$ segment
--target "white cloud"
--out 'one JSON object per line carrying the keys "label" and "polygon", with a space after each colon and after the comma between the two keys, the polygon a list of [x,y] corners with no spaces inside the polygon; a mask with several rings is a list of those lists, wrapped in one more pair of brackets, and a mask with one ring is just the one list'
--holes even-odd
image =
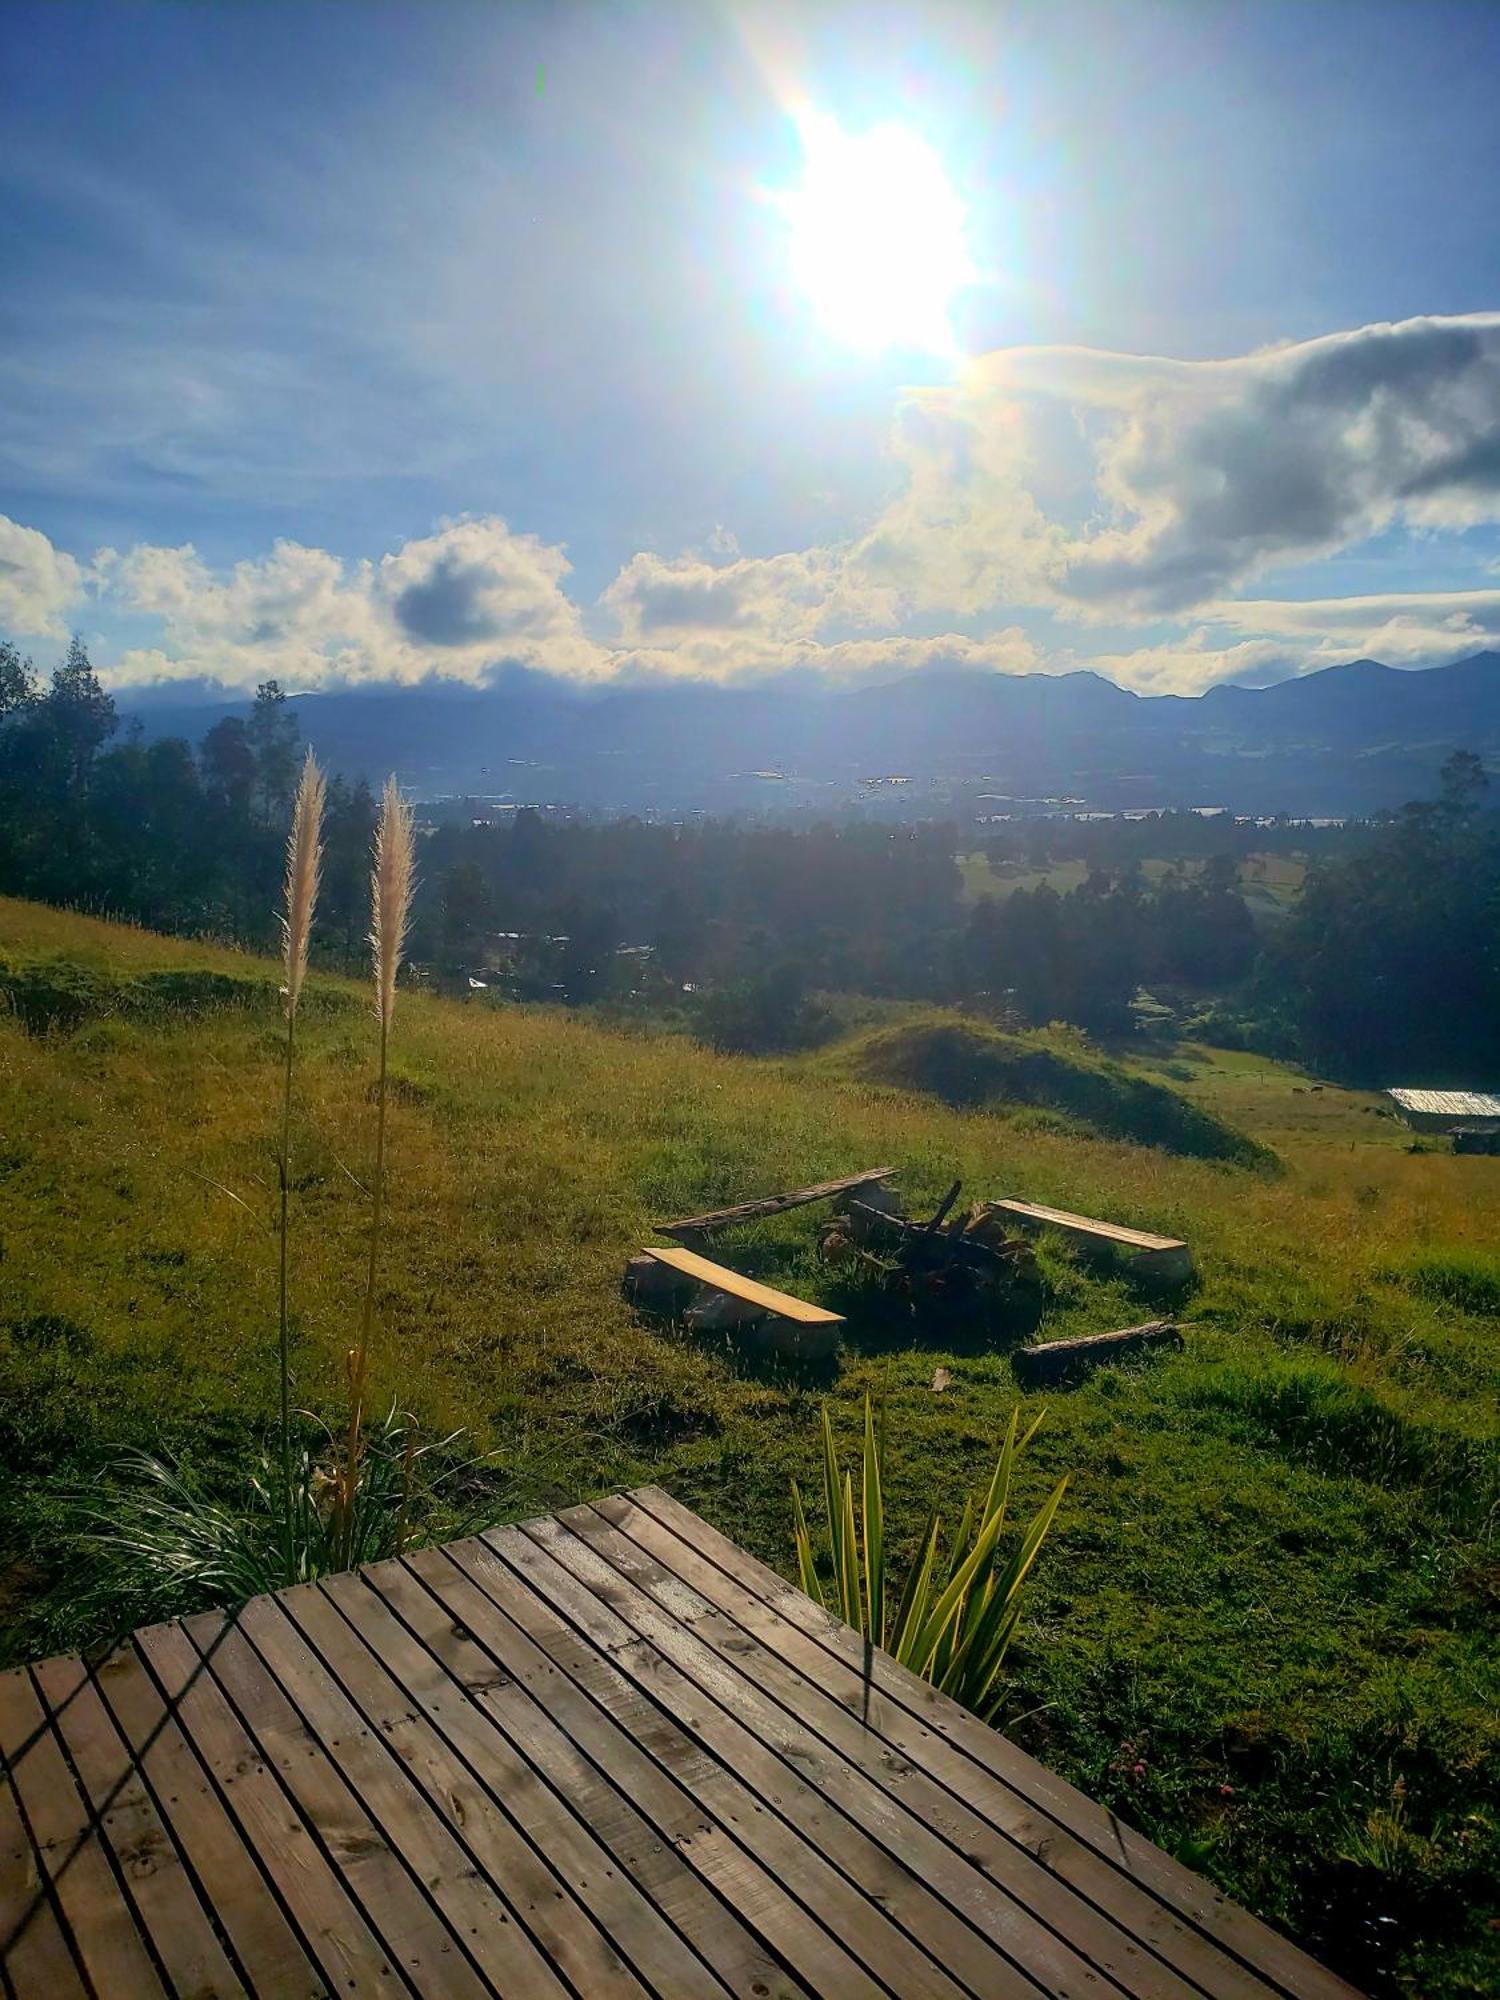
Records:
{"label": "white cloud", "polygon": [[1401,668],[1443,664],[1500,645],[1500,589],[1450,592],[1410,592],[1305,600],[1232,600],[1205,607],[1202,621],[1181,637],[1121,653],[1095,655],[1080,661],[1141,692],[1195,694],[1226,679],[1252,684],[1296,676],[1363,657]]}
{"label": "white cloud", "polygon": [[808,639],[753,639],[741,634],[703,631],[671,647],[628,647],[615,656],[617,670],[638,676],[738,682],[806,670],[837,679],[882,678],[944,667],[1016,674],[1044,670],[1045,663],[1033,639],[1017,626],[978,639],[953,633],[931,636],[903,635],[823,641]]}
{"label": "white cloud", "polygon": [[0,636],[11,633],[34,638],[58,638],[66,635],[66,615],[82,596],[84,581],[80,566],[72,556],[55,548],[45,534],[0,515]]}
{"label": "white cloud", "polygon": [[138,547],[124,554],[102,550],[94,565],[105,595],[126,610],[157,617],[163,626],[163,646],[127,652],[110,673],[112,682],[203,677],[245,687],[271,676],[296,686],[338,681],[411,682],[433,674],[480,683],[503,660],[585,679],[607,670],[607,658],[584,636],[580,614],[562,587],[569,566],[562,552],[491,517],[451,523],[379,560],[346,564],[335,555],[289,541],[277,542],[269,556],[215,572],[191,548]]}
{"label": "white cloud", "polygon": [[1360,655],[1376,657],[1391,665],[1438,663],[1495,646],[1500,640],[1500,589],[1464,591],[1386,593],[1331,599],[1291,600],[1238,600],[1210,607],[1208,614],[1214,621],[1312,644],[1304,658],[1309,668]]}
{"label": "white cloud", "polygon": [[[1366,653],[1399,664],[1430,664],[1500,641],[1500,589],[1305,600],[1236,597],[1258,574],[1313,562],[1395,526],[1412,538],[1500,521],[1500,313],[1372,326],[1218,362],[1186,362],[1062,348],[1013,349],[980,358],[952,386],[905,393],[897,409],[890,452],[900,488],[872,520],[839,543],[747,556],[722,523],[692,552],[633,554],[587,610],[570,595],[566,552],[493,516],[456,519],[375,559],[352,560],[290,541],[226,568],[210,566],[192,546],[102,550],[87,568],[37,531],[0,517],[0,630],[56,638],[86,588],[97,592],[100,610],[155,620],[160,629],[107,666],[113,683],[203,676],[243,688],[272,675],[293,686],[448,677],[479,683],[507,661],[582,680],[633,677],[747,680],[796,670],[853,678],[955,663],[1001,673],[1089,665],[1143,691],[1196,692],[1222,679],[1271,679]],[[1017,614],[1047,613],[1063,640],[1044,654]],[[1113,626],[1106,652],[1081,642],[1103,625]],[[1148,626],[1149,643],[1132,648],[1120,633]]]}
{"label": "white cloud", "polygon": [[930,436],[916,438],[913,486],[876,530],[931,578],[943,574],[935,537],[951,536],[966,569],[942,579],[949,596],[967,584],[969,609],[1010,597],[1109,618],[1190,613],[1271,568],[1307,562],[1359,543],[1396,522],[1418,529],[1452,529],[1500,520],[1500,313],[1375,325],[1226,361],[1182,362],[1061,348],[1008,350],[983,358],[951,389],[925,392],[919,403]]}

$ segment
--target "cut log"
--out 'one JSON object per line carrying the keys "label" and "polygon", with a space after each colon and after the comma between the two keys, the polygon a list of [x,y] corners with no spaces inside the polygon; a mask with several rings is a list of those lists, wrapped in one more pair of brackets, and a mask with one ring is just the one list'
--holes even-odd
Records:
{"label": "cut log", "polygon": [[1184,1343],[1177,1323],[1157,1320],[1134,1327],[1020,1348],[1011,1355],[1013,1370],[1018,1380],[1027,1387],[1063,1384],[1081,1379],[1094,1367],[1129,1357],[1160,1346],[1181,1349]]}
{"label": "cut log", "polygon": [[724,1209],[686,1218],[652,1224],[657,1233],[679,1238],[708,1236],[718,1231],[822,1200],[889,1179],[898,1170],[894,1168],[876,1168],[810,1186],[741,1203]]}

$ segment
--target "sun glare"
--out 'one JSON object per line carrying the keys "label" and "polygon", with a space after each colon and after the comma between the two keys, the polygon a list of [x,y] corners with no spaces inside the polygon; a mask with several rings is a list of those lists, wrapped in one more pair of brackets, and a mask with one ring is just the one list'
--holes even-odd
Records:
{"label": "sun glare", "polygon": [[891,123],[852,135],[824,116],[806,108],[795,115],[805,157],[801,183],[774,196],[788,223],[792,272],[826,332],[844,343],[870,352],[897,346],[949,353],[956,347],[950,316],[954,295],[975,276],[967,248],[964,209],[934,149],[911,129]]}

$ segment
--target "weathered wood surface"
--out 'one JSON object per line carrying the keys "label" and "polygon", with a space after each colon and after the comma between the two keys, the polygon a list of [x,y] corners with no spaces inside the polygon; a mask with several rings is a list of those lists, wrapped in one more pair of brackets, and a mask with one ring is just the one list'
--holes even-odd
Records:
{"label": "weathered wood surface", "polygon": [[1351,2000],[1351,1988],[893,1661],[655,1487],[252,1601],[247,1607],[141,1631],[97,1665],[66,1657],[0,1676],[0,1989],[20,2000],[137,2000],[137,1996],[507,1996],[507,2000],[807,2000],[807,1996],[937,2000]]}
{"label": "weathered wood surface", "polygon": [[842,1325],[843,1316],[764,1285],[687,1249],[647,1246],[645,1255],[705,1285],[761,1308],[774,1316],[810,1326]]}
{"label": "weathered wood surface", "polygon": [[727,1208],[687,1218],[652,1224],[657,1233],[679,1237],[699,1237],[826,1199],[891,1178],[898,1170],[892,1166],[862,1170],[855,1174],[790,1191],[737,1204]]}
{"label": "weathered wood surface", "polygon": [[1027,1388],[1062,1383],[1082,1378],[1091,1368],[1157,1347],[1181,1348],[1184,1342],[1176,1323],[1157,1319],[1134,1327],[1016,1348],[1010,1359],[1017,1379]]}
{"label": "weathered wood surface", "polygon": [[1190,1247],[1182,1240],[1010,1198],[987,1204],[993,1211],[1012,1218],[1023,1227],[1034,1229],[1050,1228],[1088,1248],[1127,1254],[1139,1268],[1150,1270],[1164,1277],[1187,1277],[1193,1268]]}

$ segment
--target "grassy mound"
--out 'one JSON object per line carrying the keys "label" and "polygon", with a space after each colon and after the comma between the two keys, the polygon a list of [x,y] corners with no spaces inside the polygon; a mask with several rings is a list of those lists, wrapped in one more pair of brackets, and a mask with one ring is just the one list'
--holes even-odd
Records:
{"label": "grassy mound", "polygon": [[1007,1033],[966,1020],[929,1017],[865,1034],[839,1052],[853,1075],[931,1095],[953,1108],[999,1111],[1018,1106],[1061,1115],[1086,1132],[1158,1148],[1180,1155],[1247,1166],[1271,1164],[1269,1150],[1177,1092],[1089,1051],[1084,1044],[1062,1047],[1062,1037]]}
{"label": "grassy mound", "polygon": [[[246,974],[201,966],[175,966],[125,972],[52,953],[39,957],[0,958],[0,1008],[10,1011],[31,1034],[68,1033],[96,1019],[117,1018],[147,1021],[195,1017],[216,1009],[238,1007],[274,1017],[279,1012],[281,989],[277,974],[260,967]],[[306,1003],[317,1012],[348,1006],[346,995],[309,987]]]}

